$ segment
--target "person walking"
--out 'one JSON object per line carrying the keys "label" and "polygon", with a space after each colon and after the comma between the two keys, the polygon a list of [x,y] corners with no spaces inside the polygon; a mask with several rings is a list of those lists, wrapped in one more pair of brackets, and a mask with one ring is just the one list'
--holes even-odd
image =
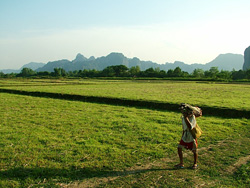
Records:
{"label": "person walking", "polygon": [[183,131],[181,139],[178,146],[178,154],[180,161],[180,163],[174,166],[177,168],[184,168],[183,153],[183,149],[187,149],[193,151],[194,163],[192,167],[194,169],[196,169],[198,166],[197,162],[198,158],[198,150],[197,152],[198,146],[197,139],[195,139],[191,133],[191,130],[197,125],[196,121],[196,117],[198,117],[202,115],[202,114],[201,110],[197,107],[194,107],[188,104],[183,103],[180,105],[180,109],[182,114],[182,127]]}

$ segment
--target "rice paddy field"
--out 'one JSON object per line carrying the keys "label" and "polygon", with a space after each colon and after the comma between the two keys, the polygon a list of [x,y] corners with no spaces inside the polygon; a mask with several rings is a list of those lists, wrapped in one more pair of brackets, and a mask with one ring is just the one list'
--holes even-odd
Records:
{"label": "rice paddy field", "polygon": [[[125,105],[60,99],[47,96],[39,97],[0,92],[0,187],[250,187],[250,135],[249,131],[250,121],[248,117],[240,117],[236,118],[204,115],[196,120],[203,131],[203,135],[198,139],[199,149],[199,166],[197,170],[191,169],[193,161],[192,152],[184,151],[185,169],[175,169],[174,165],[178,163],[177,146],[182,134],[180,112]],[[158,102],[179,103],[184,102],[200,106],[209,106],[221,108],[250,111],[250,84],[211,83],[207,82],[154,81],[112,80],[0,80],[0,89],[11,89],[20,91],[45,92],[89,96],[118,98]]]}

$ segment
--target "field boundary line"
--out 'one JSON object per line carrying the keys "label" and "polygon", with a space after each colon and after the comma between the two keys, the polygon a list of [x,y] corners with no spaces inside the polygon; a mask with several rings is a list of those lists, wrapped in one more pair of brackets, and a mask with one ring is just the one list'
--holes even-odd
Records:
{"label": "field boundary line", "polygon": [[[163,102],[153,101],[141,100],[137,100],[121,98],[106,97],[98,96],[90,96],[74,94],[53,93],[49,92],[29,91],[10,89],[0,88],[0,93],[5,93],[23,95],[37,97],[41,97],[57,99],[70,100],[98,103],[105,104],[125,106],[134,107],[149,108],[147,109],[165,110],[170,111],[179,112],[179,104]],[[221,117],[230,118],[249,118],[250,116],[250,111],[248,110],[233,109],[227,108],[223,108],[205,106],[201,106],[204,115]]]}

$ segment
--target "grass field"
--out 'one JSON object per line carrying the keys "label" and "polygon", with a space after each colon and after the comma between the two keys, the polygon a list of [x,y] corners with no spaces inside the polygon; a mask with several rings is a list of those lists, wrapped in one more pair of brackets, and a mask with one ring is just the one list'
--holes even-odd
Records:
{"label": "grass field", "polygon": [[[250,137],[249,129],[250,125],[249,119],[243,118],[222,118],[205,115],[197,120],[204,132],[199,141],[199,169],[194,171],[189,168],[192,164],[192,156],[191,152],[185,152],[185,161],[186,168],[179,170],[172,168],[178,161],[176,148],[181,136],[181,124],[180,113],[135,107],[122,106],[38,97],[0,93],[0,101],[1,105],[0,112],[0,187],[197,187],[250,187],[250,181],[250,149],[249,145]],[[159,82],[103,81],[94,80],[80,81],[41,80],[29,81],[5,81],[1,80],[1,87],[8,88],[57,92],[74,93],[86,95],[108,95],[114,97],[123,97],[130,98],[137,97],[144,100],[160,101],[164,100],[160,87],[165,95],[172,95],[174,102],[183,102],[178,94],[180,87],[195,88],[217,88],[217,92],[221,94],[225,91],[235,88],[232,93],[240,93],[245,101],[237,104],[238,99],[233,100],[235,105],[231,108],[250,109],[244,104],[249,102],[245,100],[243,92],[250,89],[249,85],[196,83],[190,82]],[[216,94],[211,93],[211,105],[227,105],[220,101]],[[190,98],[196,98],[195,92],[190,94]],[[206,100],[204,93],[199,101]],[[229,96],[225,94],[225,100],[230,100]],[[165,89],[171,85],[171,89]],[[206,105],[210,105],[205,101]]]}
{"label": "grass field", "polygon": [[231,84],[225,83],[195,82],[164,81],[153,81],[155,80],[148,81],[144,80],[144,81],[123,80],[119,81],[115,80],[36,80],[22,81],[14,81],[8,82],[4,81],[0,82],[1,88],[14,88],[19,90],[49,92],[69,94],[76,94],[88,96],[97,96],[141,100],[161,102],[177,103],[185,102],[200,106],[227,107],[225,108],[250,110],[250,102],[249,98],[250,88],[250,84]]}

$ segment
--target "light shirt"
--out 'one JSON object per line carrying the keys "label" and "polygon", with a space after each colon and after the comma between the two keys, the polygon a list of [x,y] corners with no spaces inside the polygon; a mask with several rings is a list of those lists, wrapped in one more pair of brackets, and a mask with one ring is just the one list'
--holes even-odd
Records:
{"label": "light shirt", "polygon": [[[194,140],[194,139],[187,125],[186,124],[185,119],[184,121],[184,116],[182,116],[182,126],[184,133],[182,137],[182,140],[187,143],[193,142]],[[196,125],[196,119],[194,115],[190,117],[189,116],[189,120],[191,125],[191,129],[193,129]]]}

